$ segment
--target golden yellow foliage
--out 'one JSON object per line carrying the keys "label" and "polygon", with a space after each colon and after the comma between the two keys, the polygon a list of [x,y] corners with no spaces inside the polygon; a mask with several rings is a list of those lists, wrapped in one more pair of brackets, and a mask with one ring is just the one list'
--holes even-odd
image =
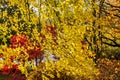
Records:
{"label": "golden yellow foliage", "polygon": [[[3,22],[0,26],[0,35],[1,39],[3,39],[3,45],[0,45],[0,51],[3,53],[5,60],[2,60],[8,65],[15,64],[15,62],[14,62],[9,61],[9,60],[11,56],[15,56],[15,57],[14,61],[17,61],[19,64],[18,69],[20,69],[22,74],[25,74],[28,79],[29,80],[36,80],[40,77],[42,80],[59,79],[65,79],[66,76],[68,78],[66,79],[79,80],[80,78],[87,79],[91,79],[91,80],[95,79],[95,76],[99,73],[95,66],[93,59],[95,56],[92,52],[88,50],[88,46],[86,42],[84,40],[84,35],[86,31],[86,21],[91,21],[87,23],[91,23],[93,21],[88,19],[88,18],[92,18],[92,16],[89,16],[90,9],[86,9],[90,5],[86,5],[86,2],[81,0],[65,0],[67,1],[61,0],[39,0],[38,3],[34,2],[36,0],[18,0],[16,1],[12,0],[8,0],[9,4],[8,7],[16,8],[15,11],[9,13],[5,12],[8,10],[2,11],[4,14],[3,18],[7,18],[7,21]],[[44,55],[43,62],[37,65],[34,65],[34,60],[29,61],[29,59],[30,55],[28,55],[26,49],[23,47],[18,47],[14,49],[12,48],[8,48],[8,46],[6,36],[9,40],[12,35],[18,35],[25,34],[26,34],[26,37],[30,38],[29,42],[25,44],[29,44],[28,49],[32,49],[37,46],[34,44],[38,44],[44,51]],[[33,9],[29,7],[33,5],[33,7],[38,9],[38,14],[37,16]],[[24,56],[21,54],[21,51],[25,53]],[[40,34],[44,35],[44,37],[40,37]],[[34,71],[29,74],[29,73],[32,69]],[[51,58],[51,55],[54,55],[54,58]],[[54,60],[55,56],[57,58]],[[33,41],[32,44],[30,41]],[[34,5],[37,4],[37,6]],[[0,67],[2,66],[1,64]]]}

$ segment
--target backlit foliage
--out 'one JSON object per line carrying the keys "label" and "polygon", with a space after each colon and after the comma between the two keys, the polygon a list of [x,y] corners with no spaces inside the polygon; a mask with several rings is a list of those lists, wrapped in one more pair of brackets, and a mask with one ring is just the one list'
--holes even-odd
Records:
{"label": "backlit foliage", "polygon": [[[70,76],[66,79],[78,79],[78,80],[82,77],[84,78],[93,79],[97,70],[95,69],[95,65],[92,58],[95,56],[88,50],[87,49],[87,43],[85,44],[84,40],[83,42],[84,36],[84,34],[86,30],[86,26],[82,23],[84,23],[84,18],[86,17],[82,17],[86,14],[87,15],[88,13],[84,11],[85,6],[85,2],[83,1],[77,1],[79,0],[74,1],[70,0],[64,1],[55,0],[57,1],[51,1],[47,0],[49,1],[41,1],[42,4],[41,5],[42,8],[40,9],[41,19],[42,28],[41,31],[42,34],[45,35],[45,39],[43,41],[42,47],[45,53],[45,57],[44,59],[45,63],[43,64],[42,68],[38,68],[37,72],[33,72],[31,76],[27,79],[30,80],[40,78],[44,79],[42,80],[51,79],[59,79],[61,80],[66,78],[64,77]],[[50,54],[52,54],[56,56],[58,58],[55,61],[50,58]],[[73,78],[70,77],[72,76]],[[35,77],[36,75],[37,77]]]}
{"label": "backlit foliage", "polygon": [[[1,41],[0,50],[1,56],[0,65],[0,69],[6,74],[5,70],[9,71],[9,69],[13,68],[13,65],[17,65],[15,70],[17,70],[21,72],[21,74],[25,74],[28,79],[28,80],[32,79],[33,80],[39,80],[39,78],[43,80],[56,79],[65,79],[65,77],[70,80],[70,79],[74,80],[85,79],[94,79],[94,77],[98,74],[98,70],[95,68],[95,64],[93,61],[94,56],[95,56],[92,52],[88,50],[88,46],[86,42],[84,40],[84,34],[86,31],[86,24],[83,24],[92,16],[88,16],[90,11],[89,7],[88,9],[87,1],[75,0],[65,0],[67,1],[61,0],[37,0],[39,1],[33,0],[3,0],[0,4],[1,8],[0,21],[0,37]],[[35,7],[39,11],[35,12]],[[11,74],[8,71],[7,74]],[[51,56],[55,56],[53,57],[51,59]],[[28,73],[31,72],[31,74]]]}

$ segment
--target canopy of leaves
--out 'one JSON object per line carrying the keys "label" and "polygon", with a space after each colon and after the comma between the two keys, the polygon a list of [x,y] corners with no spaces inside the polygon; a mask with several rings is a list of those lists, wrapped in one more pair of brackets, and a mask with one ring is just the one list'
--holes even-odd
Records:
{"label": "canopy of leaves", "polygon": [[[21,73],[27,75],[25,76],[33,80],[38,78],[37,77],[44,79],[42,80],[53,79],[59,79],[61,76],[61,80],[68,76],[68,80],[72,79],[77,80],[81,79],[95,79],[95,77],[98,73],[98,71],[95,66],[95,64],[93,61],[94,56],[95,56],[92,52],[88,50],[88,46],[86,42],[84,40],[84,35],[86,31],[86,28],[87,24],[91,24],[92,20],[88,18],[93,18],[91,11],[92,10],[88,7],[89,5],[87,1],[75,0],[65,0],[67,1],[61,0],[38,0],[36,3],[36,0],[16,0],[18,1],[10,0],[2,0],[0,6],[1,4],[0,27],[0,40],[1,38],[0,52],[3,56],[2,57],[0,69],[5,69],[2,67],[7,67],[2,63],[5,63],[9,69],[12,65],[17,63],[18,64],[18,68],[21,72]],[[42,52],[43,55],[36,56],[37,54],[36,50],[37,48],[39,55]],[[30,74],[28,73],[32,70],[33,70],[37,73]],[[37,14],[34,12],[35,8],[38,9]],[[51,55],[54,55],[54,58],[51,58]],[[32,77],[28,77],[29,74]],[[36,54],[32,56],[31,55],[31,54]],[[41,60],[38,62],[36,61]],[[38,50],[40,49],[41,51]],[[33,64],[36,63],[35,65]]]}

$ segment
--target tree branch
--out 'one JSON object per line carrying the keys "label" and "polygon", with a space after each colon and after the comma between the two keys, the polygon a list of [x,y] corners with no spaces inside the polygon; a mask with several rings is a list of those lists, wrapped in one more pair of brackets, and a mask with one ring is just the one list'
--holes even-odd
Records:
{"label": "tree branch", "polygon": [[120,6],[113,5],[107,2],[104,3],[112,7],[119,8],[120,8]]}
{"label": "tree branch", "polygon": [[[120,15],[116,14],[112,14],[115,16],[119,18],[120,18]],[[102,10],[103,12],[110,15],[110,13],[104,10]]]}
{"label": "tree branch", "polygon": [[102,38],[110,41],[114,43],[112,44],[113,43],[104,42],[103,40],[103,44],[106,44],[110,46],[116,47],[120,47],[120,44],[115,41],[115,40],[108,38],[104,36],[102,36]]}
{"label": "tree branch", "polygon": [[104,44],[115,47],[120,47],[120,44],[113,44],[105,42],[102,43]]}

